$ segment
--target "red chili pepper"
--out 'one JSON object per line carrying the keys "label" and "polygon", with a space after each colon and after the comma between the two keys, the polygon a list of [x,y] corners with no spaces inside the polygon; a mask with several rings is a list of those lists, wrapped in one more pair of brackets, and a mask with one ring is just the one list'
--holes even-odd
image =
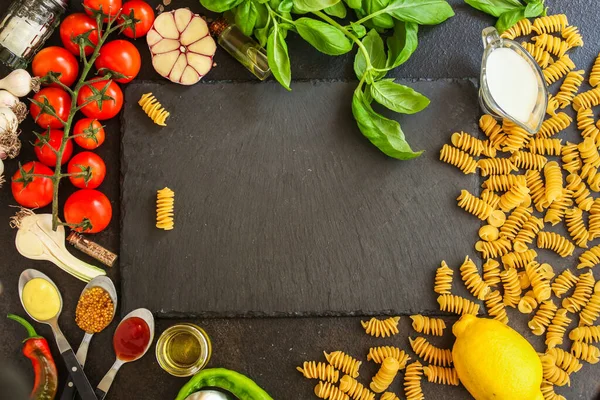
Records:
{"label": "red chili pepper", "polygon": [[51,353],[46,339],[38,335],[32,325],[24,319],[16,315],[8,314],[8,318],[18,322],[25,327],[28,333],[28,338],[24,340],[22,352],[28,358],[32,361],[35,377],[33,389],[30,395],[30,400],[53,400],[56,395],[58,384],[58,375],[54,360]]}

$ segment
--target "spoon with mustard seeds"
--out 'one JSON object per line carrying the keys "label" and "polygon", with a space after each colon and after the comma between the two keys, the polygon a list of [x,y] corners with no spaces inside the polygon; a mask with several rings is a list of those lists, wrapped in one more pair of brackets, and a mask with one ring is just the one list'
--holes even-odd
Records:
{"label": "spoon with mustard seeds", "polygon": [[[117,294],[116,289],[111,279],[105,276],[98,276],[90,281],[84,288],[81,293],[76,310],[76,323],[85,333],[82,341],[77,351],[76,356],[79,362],[83,367],[86,361],[89,345],[94,334],[100,332],[110,325],[115,316],[117,305]],[[60,400],[73,400],[76,391],[75,386],[70,378],[65,385]]]}

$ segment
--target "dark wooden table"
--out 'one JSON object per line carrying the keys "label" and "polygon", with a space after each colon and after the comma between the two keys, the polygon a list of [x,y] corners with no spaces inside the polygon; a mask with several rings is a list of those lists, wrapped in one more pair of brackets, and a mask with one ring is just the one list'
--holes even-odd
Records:
{"label": "dark wooden table", "polygon": [[[340,318],[283,318],[211,319],[191,320],[206,329],[213,340],[214,352],[210,365],[234,369],[251,376],[278,400],[297,400],[313,398],[312,391],[314,383],[303,380],[293,368],[305,360],[319,359],[321,350],[345,350],[358,356],[364,355],[369,347],[381,344],[363,334],[358,317]],[[475,78],[479,75],[480,43],[478,32],[492,20],[468,7],[460,0],[450,0],[458,15],[441,26],[421,29],[419,49],[409,62],[391,74],[399,78]],[[64,307],[61,319],[62,329],[73,346],[77,346],[83,335],[74,322],[74,309],[83,284],[49,263],[27,260],[18,254],[13,244],[15,232],[8,227],[8,220],[15,210],[7,206],[15,204],[7,186],[0,190],[0,253],[2,257],[0,264],[0,316],[9,312],[23,314],[16,290],[18,276],[24,268],[36,268],[46,273],[57,283],[63,294]],[[108,399],[172,399],[186,380],[172,377],[160,369],[153,354],[149,353],[143,360],[124,366],[113,386]],[[294,79],[355,79],[352,69],[352,55],[333,57],[320,54],[299,38],[291,38],[290,43]],[[111,199],[114,215],[110,227],[95,238],[98,242],[113,250],[119,250],[120,142],[120,122],[118,118],[107,123],[107,143],[97,151],[108,164],[108,176],[101,188]],[[568,2],[547,0],[552,12],[566,12],[573,24],[580,26],[587,45],[578,51],[574,61],[587,69],[599,50],[600,30],[597,26],[600,4],[595,0],[572,0]],[[0,371],[14,372],[23,376],[24,382],[32,382],[30,363],[20,353],[20,344],[25,332],[19,326],[0,317]],[[109,329],[93,338],[86,370],[91,382],[96,385],[113,362],[111,339],[116,322]],[[574,376],[571,387],[559,390],[570,399],[594,399],[600,392],[598,367],[585,365],[582,371]],[[218,65],[209,75],[210,80],[246,81],[254,79],[245,69],[223,51],[219,51],[215,60]],[[424,391],[427,399],[464,399],[470,397],[464,389],[430,384],[425,384]],[[144,62],[138,79],[161,81],[160,77],[153,71],[144,40],[137,40]],[[24,148],[19,159],[23,162],[34,159],[32,146],[28,142],[33,140],[33,124],[29,119],[23,126]],[[386,343],[408,348],[409,318],[405,317],[400,324],[402,334]],[[193,11],[203,12],[197,0],[173,0],[171,7],[190,7]],[[161,318],[157,323],[157,335],[176,321]],[[120,287],[119,267],[115,266],[108,274]],[[17,167],[15,160],[6,163],[7,175],[12,175]],[[37,325],[38,331],[52,341],[49,328]],[[61,386],[67,372],[58,360]],[[80,0],[71,0],[71,11],[81,9]],[[401,380],[397,380],[392,389],[401,395]],[[412,288],[415,297],[428,288]],[[0,393],[0,399],[15,400],[6,393]],[[366,377],[373,372],[373,365],[364,369]],[[0,12],[8,6],[9,0],[2,0]],[[61,198],[66,199],[70,189],[66,186]],[[157,5],[159,0],[150,0],[150,4]],[[50,42],[58,43],[56,34]],[[119,310],[122,315],[129,310]]]}

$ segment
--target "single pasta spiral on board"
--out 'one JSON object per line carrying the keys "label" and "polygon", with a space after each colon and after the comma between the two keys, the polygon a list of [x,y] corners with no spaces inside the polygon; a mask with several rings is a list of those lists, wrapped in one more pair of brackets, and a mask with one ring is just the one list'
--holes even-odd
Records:
{"label": "single pasta spiral on board", "polygon": [[500,237],[511,240],[515,239],[519,231],[531,215],[531,209],[527,207],[521,205],[514,209],[514,210],[506,220],[506,221],[500,229]]}
{"label": "single pasta spiral on board", "polygon": [[466,286],[469,291],[476,297],[481,300],[484,300],[486,296],[489,292],[490,288],[484,281],[479,272],[477,267],[471,259],[467,256],[464,261],[460,268],[461,275],[462,279]]}
{"label": "single pasta spiral on board", "polygon": [[555,360],[551,355],[545,354],[540,357],[542,363],[543,375],[545,380],[554,384],[560,386],[570,385],[570,379],[569,375],[563,370],[556,365]]}
{"label": "single pasta spiral on board", "polygon": [[567,209],[573,205],[572,193],[569,189],[563,188],[561,197],[552,202],[548,208],[544,217],[544,222],[550,222],[553,226],[561,222],[565,215]]}
{"label": "single pasta spiral on board", "polygon": [[[481,159],[476,162],[478,167],[481,171],[481,175],[484,176],[493,175],[508,174],[514,171],[518,171],[518,169],[513,163],[513,162],[506,158],[487,158],[485,159]],[[518,150],[521,146],[516,149]]]}
{"label": "single pasta spiral on board", "polygon": [[600,131],[596,125],[594,113],[592,109],[588,108],[581,108],[577,113],[577,128],[582,131],[581,135],[584,139],[590,136],[593,140],[597,140],[598,135],[600,135]]}
{"label": "single pasta spiral on board", "polygon": [[423,371],[429,382],[447,385],[459,386],[460,383],[457,372],[454,368],[450,367],[449,368],[432,365],[428,365],[423,367]]}
{"label": "single pasta spiral on board", "polygon": [[485,300],[486,307],[489,314],[494,319],[506,324],[509,322],[504,303],[500,292],[496,290],[489,293]]}
{"label": "single pasta spiral on board", "polygon": [[546,33],[553,33],[560,32],[566,28],[569,25],[567,16],[564,14],[556,14],[558,15],[553,15],[536,18],[533,23],[533,30],[539,34]]}
{"label": "single pasta spiral on board", "polygon": [[550,299],[552,293],[550,283],[550,281],[544,277],[542,270],[540,268],[540,264],[536,262],[530,262],[526,267],[526,272],[530,280],[534,295],[535,299],[539,302],[542,302]]}
{"label": "single pasta spiral on board", "polygon": [[579,70],[577,71],[572,71],[568,73],[560,87],[559,91],[555,97],[559,102],[561,108],[565,108],[572,103],[572,102],[584,80],[584,70]]}
{"label": "single pasta spiral on board", "polygon": [[329,353],[324,352],[324,355],[328,363],[332,365],[333,367],[354,378],[357,378],[359,375],[359,369],[362,363],[362,362],[357,360],[341,351],[337,351]]}
{"label": "single pasta spiral on board", "polygon": [[445,321],[439,318],[428,317],[419,314],[410,316],[412,320],[412,327],[416,332],[421,333],[428,335],[430,334],[436,336],[443,336],[444,330],[446,327]]}
{"label": "single pasta spiral on board", "polygon": [[[600,200],[596,199],[589,210],[590,214],[589,216],[588,223],[590,235],[590,241],[600,237]],[[594,246],[595,248],[599,248],[599,246]],[[590,267],[594,267],[591,264]],[[582,268],[580,265],[578,268]],[[599,263],[597,261],[595,264]]]}
{"label": "single pasta spiral on board", "polygon": [[500,277],[500,263],[493,259],[488,259],[483,265],[482,269],[483,271],[483,278],[486,284],[491,287],[496,287],[501,282]]}
{"label": "single pasta spiral on board", "polygon": [[455,295],[446,294],[438,296],[437,300],[440,307],[441,311],[449,312],[461,315],[468,314],[477,315],[479,312],[479,305],[465,298]]}
{"label": "single pasta spiral on board", "polygon": [[578,146],[579,152],[582,159],[583,163],[591,166],[596,168],[600,167],[600,155],[594,141],[591,137],[587,137]]}
{"label": "single pasta spiral on board", "polygon": [[544,174],[546,181],[546,200],[549,205],[556,200],[561,198],[563,194],[563,189],[562,172],[557,162],[553,161],[546,164],[544,168]]}
{"label": "single pasta spiral on board", "polygon": [[514,252],[508,253],[501,258],[502,262],[505,268],[516,268],[514,269],[524,268],[529,262],[534,261],[537,257],[537,253],[533,248],[521,253]]}
{"label": "single pasta spiral on board", "polygon": [[545,78],[547,84],[549,85],[557,81],[562,78],[577,67],[570,58],[568,54],[565,54],[552,64],[551,64],[546,68],[542,71]]}
{"label": "single pasta spiral on board", "polygon": [[397,360],[392,357],[387,357],[382,363],[380,368],[376,374],[373,378],[370,384],[370,388],[373,392],[377,393],[381,393],[385,391],[391,384],[395,378],[399,370],[399,364]]}
{"label": "single pasta spiral on board", "polygon": [[572,321],[567,315],[567,310],[561,307],[556,313],[550,324],[547,329],[546,335],[546,339],[545,343],[549,349],[550,349],[563,344],[566,328]]}
{"label": "single pasta spiral on board", "polygon": [[535,138],[528,143],[528,148],[532,153],[544,155],[549,155],[560,156],[562,148],[562,139],[544,138]]}
{"label": "single pasta spiral on board", "polygon": [[572,239],[578,247],[587,248],[587,244],[589,236],[589,233],[583,221],[583,211],[578,208],[574,208],[566,211],[565,218],[567,229]]}
{"label": "single pasta spiral on board", "polygon": [[415,353],[425,361],[430,363],[434,365],[443,366],[448,366],[452,364],[452,353],[450,349],[441,349],[436,347],[429,343],[426,339],[422,337],[417,337],[415,340],[409,337],[409,341],[412,348]]}
{"label": "single pasta spiral on board", "polygon": [[174,229],[174,198],[175,194],[172,190],[166,187],[157,192],[157,214],[156,227],[160,229],[166,230],[170,230]]}
{"label": "single pasta spiral on board", "polygon": [[421,378],[423,374],[423,369],[422,365],[419,361],[415,361],[406,368],[404,379],[404,389],[405,395],[407,400],[424,400],[424,397],[421,386]]}
{"label": "single pasta spiral on board", "polygon": [[356,400],[373,400],[375,397],[375,393],[372,392],[367,388],[353,378],[348,375],[344,375],[340,381],[339,388],[341,392],[345,393],[353,399]]}
{"label": "single pasta spiral on board", "polygon": [[589,76],[589,82],[592,87],[597,87],[600,83],[600,54],[599,54],[595,61]]}
{"label": "single pasta spiral on board", "polygon": [[328,382],[324,382],[320,381],[315,387],[314,392],[317,397],[322,399],[333,400],[350,400],[350,397],[346,394],[342,392],[339,388]]}
{"label": "single pasta spiral on board", "polygon": [[520,36],[525,36],[531,34],[532,30],[532,25],[528,18],[523,18],[510,28],[504,31],[501,35],[502,38],[513,40]]}
{"label": "single pasta spiral on board", "polygon": [[547,34],[543,34],[534,37],[530,40],[534,41],[536,47],[542,48],[554,55],[558,57],[562,57],[566,53],[569,48],[569,44],[557,37]]}
{"label": "single pasta spiral on board", "polygon": [[537,134],[537,138],[549,138],[562,131],[569,127],[573,121],[572,118],[563,112],[561,112],[547,119],[543,122],[539,132]]}
{"label": "single pasta spiral on board", "polygon": [[582,47],[584,44],[583,38],[579,32],[578,28],[574,26],[569,26],[562,30],[561,35],[565,40],[568,44],[570,48],[577,47]]}
{"label": "single pasta spiral on board", "polygon": [[160,126],[166,126],[165,120],[169,117],[170,113],[164,109],[152,93],[145,93],[141,98],[138,103],[142,108],[145,113],[151,118],[154,123]]}
{"label": "single pasta spiral on board", "polygon": [[591,364],[597,364],[600,360],[600,348],[578,341],[575,342],[573,342],[571,349],[571,354],[572,354],[579,359],[586,361]]}
{"label": "single pasta spiral on board", "polygon": [[548,350],[546,354],[553,358],[555,365],[562,369],[568,374],[579,371],[583,366],[576,357],[562,349],[558,348],[554,348]]}
{"label": "single pasta spiral on board", "polygon": [[410,357],[405,351],[393,346],[381,346],[379,347],[374,347],[370,348],[367,357],[367,361],[372,361],[378,364],[382,363],[384,359],[391,357],[396,359],[399,363],[399,369],[404,369],[407,363],[410,359]]}
{"label": "single pasta spiral on board", "polygon": [[479,124],[480,128],[483,132],[488,138],[491,146],[498,150],[502,147],[505,137],[501,127],[495,119],[495,118],[488,114],[484,114],[479,120]]}
{"label": "single pasta spiral on board", "polygon": [[484,259],[501,257],[510,252],[512,248],[511,242],[509,240],[500,238],[494,241],[485,242],[481,241],[476,242],[475,249],[481,253]]}
{"label": "single pasta spiral on board", "polygon": [[434,287],[434,292],[438,294],[451,294],[451,290],[453,277],[453,270],[449,268],[446,262],[442,261],[440,267],[436,271]]}
{"label": "single pasta spiral on board", "polygon": [[569,334],[569,338],[573,341],[582,341],[586,343],[596,343],[600,342],[600,325],[595,326],[581,326],[573,329]]}
{"label": "single pasta spiral on board", "polygon": [[468,192],[467,190],[462,190],[460,195],[457,199],[459,207],[472,214],[482,220],[486,220],[491,214],[494,210],[489,204]]}
{"label": "single pasta spiral on board", "polygon": [[544,400],[565,400],[567,399],[563,396],[558,394],[554,391],[554,386],[553,384],[549,382],[544,380],[541,385],[541,390]]}
{"label": "single pasta spiral on board", "polygon": [[536,170],[540,171],[548,161],[547,158],[542,155],[536,154],[530,152],[520,151],[515,151],[510,158],[517,167],[522,169],[529,170]]}
{"label": "single pasta spiral on board", "polygon": [[538,237],[537,244],[539,248],[544,249],[548,249],[554,251],[562,257],[567,257],[572,255],[575,249],[574,244],[564,237],[554,232],[547,232],[543,231],[538,233]]}
{"label": "single pasta spiral on board", "polygon": [[399,333],[398,326],[399,321],[401,317],[391,317],[384,320],[380,320],[376,318],[372,318],[368,321],[361,321],[361,324],[367,334],[376,337],[386,337],[395,335]]}
{"label": "single pasta spiral on board", "polygon": [[583,307],[587,304],[594,290],[595,280],[592,271],[580,275],[578,281],[575,286],[575,289],[572,296],[563,299],[562,306],[570,312],[575,313],[581,311]]}
{"label": "single pasta spiral on board", "polygon": [[579,258],[579,263],[577,267],[578,269],[587,268],[592,268],[599,264],[600,264],[600,245],[598,245],[593,247],[581,254]]}
{"label": "single pasta spiral on board", "polygon": [[543,228],[544,224],[543,220],[539,218],[534,215],[531,215],[520,230],[515,238],[513,245],[513,249],[517,252],[524,252],[528,250],[528,246],[526,245],[533,243],[534,240],[539,231]]}
{"label": "single pasta spiral on board", "polygon": [[391,392],[386,392],[381,395],[380,400],[400,400],[400,398],[393,393]]}
{"label": "single pasta spiral on board", "polygon": [[543,335],[547,328],[551,323],[558,309],[552,300],[550,300],[542,303],[535,314],[529,322],[528,325],[534,335],[539,336]]}
{"label": "single pasta spiral on board", "polygon": [[500,201],[499,205],[503,212],[508,212],[525,202],[528,197],[530,192],[528,187],[524,185],[515,185],[500,197]]}
{"label": "single pasta spiral on board", "polygon": [[509,269],[501,272],[500,275],[504,289],[504,295],[503,300],[505,305],[512,307],[517,307],[520,300],[521,292],[522,292],[517,272],[515,269]]}
{"label": "single pasta spiral on board", "polygon": [[501,191],[503,192],[509,190],[512,186],[517,185],[525,185],[526,181],[525,176],[521,175],[507,174],[500,175],[492,175],[487,179],[486,179],[482,185],[482,188],[487,189],[494,191]]}
{"label": "single pasta spiral on board", "polygon": [[[519,150],[525,146],[531,138],[531,135],[523,128],[512,122],[508,120],[503,120],[503,130],[506,134],[506,138],[504,142],[504,146],[502,150],[506,152],[514,152]],[[501,173],[507,173],[511,171],[506,172]]]}
{"label": "single pasta spiral on board", "polygon": [[477,163],[474,158],[467,153],[459,149],[445,143],[440,152],[440,159],[441,161],[452,165],[460,169],[463,173],[468,174],[475,173],[477,167]]}
{"label": "single pasta spiral on board", "polygon": [[569,174],[566,179],[567,183],[567,188],[573,192],[573,197],[575,202],[580,209],[584,211],[589,211],[594,203],[594,200],[590,192],[585,184],[577,174]]}
{"label": "single pasta spiral on board", "polygon": [[339,379],[339,371],[337,370],[331,365],[320,362],[310,361],[305,361],[302,367],[295,368],[301,373],[308,379],[319,379],[319,380],[333,383],[337,383]]}
{"label": "single pasta spiral on board", "polygon": [[[468,153],[474,156],[480,156],[486,149],[486,144],[481,140],[467,133],[461,131],[453,133],[451,137],[451,142],[455,147]],[[493,153],[495,157],[495,149]]]}
{"label": "single pasta spiral on board", "polygon": [[537,46],[532,43],[526,42],[524,40],[521,44],[524,49],[532,56],[537,63],[542,69],[547,67],[551,61],[551,57],[550,53],[543,48]]}
{"label": "single pasta spiral on board", "polygon": [[600,293],[594,293],[588,302],[583,309],[580,314],[580,325],[592,326],[600,316]]}
{"label": "single pasta spiral on board", "polygon": [[529,291],[521,298],[519,302],[517,307],[518,311],[524,314],[529,314],[536,308],[538,304],[532,291]]}
{"label": "single pasta spiral on board", "polygon": [[565,269],[561,274],[559,274],[553,282],[551,288],[554,293],[556,297],[560,298],[570,290],[578,281],[578,277],[572,273],[569,269]]}
{"label": "single pasta spiral on board", "polygon": [[574,97],[573,102],[573,107],[577,112],[581,109],[589,109],[596,106],[600,104],[600,88],[596,87],[595,88],[579,94]]}

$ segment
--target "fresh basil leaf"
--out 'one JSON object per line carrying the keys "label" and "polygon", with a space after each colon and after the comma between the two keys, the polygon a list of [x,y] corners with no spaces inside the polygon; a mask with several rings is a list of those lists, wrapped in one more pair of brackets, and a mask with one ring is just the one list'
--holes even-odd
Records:
{"label": "fresh basil leaf", "polygon": [[293,0],[294,8],[298,10],[306,12],[310,12],[319,11],[333,6],[341,0]]}
{"label": "fresh basil leaf", "polygon": [[246,0],[236,8],[235,13],[235,23],[238,27],[246,36],[250,36],[252,33],[256,24],[258,13],[257,9],[253,2],[249,0]]}
{"label": "fresh basil leaf", "polygon": [[532,2],[528,3],[526,7],[524,12],[524,16],[527,18],[534,18],[539,16],[544,13],[544,9],[545,9],[543,2],[544,1],[535,1],[537,2]]}
{"label": "fresh basil leaf", "polygon": [[324,12],[327,14],[341,19],[346,18],[347,12],[346,8],[343,2],[341,1],[332,6],[324,9]]}
{"label": "fresh basil leaf", "polygon": [[453,16],[454,12],[451,6],[444,0],[391,0],[385,9],[388,14],[397,19],[408,22],[414,22],[423,25],[435,25],[440,23]]}
{"label": "fresh basil leaf", "polygon": [[349,7],[352,9],[360,9],[362,5],[362,0],[344,0],[348,6]]}
{"label": "fresh basil leaf", "polygon": [[367,32],[366,28],[363,25],[354,23],[355,22],[351,22],[350,24],[350,28],[358,38],[361,38],[365,36]]}
{"label": "fresh basil leaf", "polygon": [[409,160],[418,157],[422,152],[414,152],[406,140],[399,123],[396,121],[388,119],[375,112],[366,100],[362,91],[357,88],[354,93],[352,104],[352,109],[353,115],[362,134],[373,144],[385,154],[390,157],[402,160]]}
{"label": "fresh basil leaf", "polygon": [[284,22],[285,23],[281,23],[277,26],[279,26],[280,33],[283,38],[286,39],[288,31],[293,30],[291,31],[296,31],[295,27],[296,26],[290,23]]}
{"label": "fresh basil leaf", "polygon": [[504,13],[522,7],[522,5],[519,0],[465,0],[466,3],[475,8],[488,14],[493,16],[498,17]]}
{"label": "fresh basil leaf", "polygon": [[[385,68],[386,60],[386,55],[383,41],[380,35],[376,30],[372,29],[362,41],[363,45],[367,50],[371,63],[374,68],[382,69]],[[356,55],[354,63],[354,70],[357,77],[360,81],[362,79],[367,67],[367,63],[363,52],[359,49]]]}
{"label": "fresh basil leaf", "polygon": [[521,7],[520,9],[514,9],[516,10],[506,12],[501,15],[496,24],[496,29],[501,33],[510,28],[514,25],[519,21],[525,17],[524,15],[525,7]]}
{"label": "fresh basil leaf", "polygon": [[293,1],[291,0],[282,0],[278,7],[278,11],[281,12],[289,12],[292,10],[293,6]]}
{"label": "fresh basil leaf", "polygon": [[291,90],[290,86],[291,80],[291,68],[287,45],[281,34],[277,23],[275,22],[267,41],[267,52],[268,64],[275,78],[282,86],[288,90]]}
{"label": "fresh basil leaf", "polygon": [[272,28],[269,19],[269,22],[264,27],[259,29],[255,29],[254,34],[259,43],[262,47],[265,47],[267,43],[268,38],[270,31]]}
{"label": "fresh basil leaf", "polygon": [[396,83],[392,79],[374,82],[371,86],[371,95],[375,101],[389,109],[396,112],[406,114],[413,114],[421,111],[428,106],[430,102],[428,98],[409,87]]}
{"label": "fresh basil leaf", "polygon": [[[386,8],[391,0],[363,0],[363,8],[366,14],[368,15],[376,13]],[[389,29],[393,27],[393,19],[391,15],[384,13],[377,15],[370,20],[374,27]]]}
{"label": "fresh basil leaf", "polygon": [[300,36],[318,50],[323,53],[330,55],[340,55],[349,52],[353,46],[353,42],[345,36],[343,32],[337,28],[327,23],[314,19],[304,17],[295,21],[295,27]]}
{"label": "fresh basil leaf", "polygon": [[270,16],[267,9],[265,5],[255,1],[254,3],[257,13],[257,17],[255,25],[255,30],[257,29],[264,28],[269,22],[269,20]]}
{"label": "fresh basil leaf", "polygon": [[388,52],[387,57],[386,68],[389,70],[393,69],[401,65],[409,59],[416,49],[418,45],[418,24],[408,22],[396,21],[394,29],[394,34],[387,39]]}
{"label": "fresh basil leaf", "polygon": [[203,7],[211,11],[221,13],[232,9],[240,4],[245,0],[200,0]]}

